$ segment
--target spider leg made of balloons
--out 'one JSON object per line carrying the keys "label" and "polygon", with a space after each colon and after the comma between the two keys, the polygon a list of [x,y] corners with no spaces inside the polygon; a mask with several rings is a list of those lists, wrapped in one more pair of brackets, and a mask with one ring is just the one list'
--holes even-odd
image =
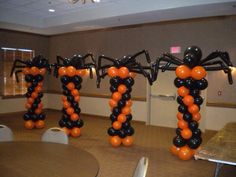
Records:
{"label": "spider leg made of balloons", "polygon": [[[28,63],[27,61],[23,61],[18,59],[16,59],[13,64],[13,66],[10,73],[11,78],[14,72],[15,73],[16,81],[19,82],[18,74],[23,71],[22,70],[22,69],[26,67]],[[17,65],[17,63],[20,63],[25,65]],[[15,71],[16,68],[23,68],[21,69],[19,69]]]}

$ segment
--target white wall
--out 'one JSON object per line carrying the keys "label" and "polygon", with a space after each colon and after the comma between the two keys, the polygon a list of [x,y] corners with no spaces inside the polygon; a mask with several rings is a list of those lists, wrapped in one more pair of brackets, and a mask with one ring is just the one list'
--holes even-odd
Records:
{"label": "white wall", "polygon": [[[212,107],[206,106],[205,112],[201,115],[205,115],[201,122],[202,125],[205,126],[205,129],[212,130],[218,130],[222,128],[226,123],[232,121],[236,121],[236,108],[228,108]],[[80,103],[80,107],[83,114],[84,113],[94,115],[104,116],[109,117],[110,113],[108,102],[108,98],[81,97]],[[0,96],[0,113],[5,113],[14,112],[25,111],[24,104],[25,106],[25,98],[20,98],[2,99]],[[146,122],[147,118],[147,106],[145,101],[133,101],[132,112],[133,120],[142,121]],[[61,97],[59,94],[44,94],[43,103],[45,108],[49,108],[54,109],[61,110],[62,106]],[[177,126],[173,125],[174,129]]]}

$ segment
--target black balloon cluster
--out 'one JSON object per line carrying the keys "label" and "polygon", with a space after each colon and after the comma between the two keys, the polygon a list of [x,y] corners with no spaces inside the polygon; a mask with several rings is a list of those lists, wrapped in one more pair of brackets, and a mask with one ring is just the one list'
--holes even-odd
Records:
{"label": "black balloon cluster", "polygon": [[27,87],[27,92],[25,95],[27,98],[27,102],[25,106],[26,106],[27,111],[24,115],[23,118],[25,121],[25,126],[27,129],[31,129],[35,127],[38,128],[43,128],[45,124],[44,123],[45,115],[42,111],[43,105],[41,101],[41,99],[43,96],[42,89],[44,76],[47,70],[51,71],[50,70],[50,66],[47,59],[46,59],[42,56],[40,55],[35,57],[31,60],[23,61],[19,60],[15,60],[11,71],[11,75],[12,77],[14,70],[17,68],[21,68],[14,72],[18,83],[18,78],[17,74],[21,72],[25,75],[25,79]]}

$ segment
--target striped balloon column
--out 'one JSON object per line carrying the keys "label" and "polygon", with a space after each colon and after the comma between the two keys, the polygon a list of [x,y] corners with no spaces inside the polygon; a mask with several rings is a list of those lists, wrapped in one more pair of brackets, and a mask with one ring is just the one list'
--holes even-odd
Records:
{"label": "striped balloon column", "polygon": [[62,100],[63,104],[63,108],[62,110],[63,114],[62,117],[59,122],[59,126],[66,132],[68,136],[76,137],[80,136],[81,132],[81,128],[84,124],[83,121],[80,116],[81,108],[80,110],[79,104],[80,96],[79,91],[81,88],[82,78],[83,74],[84,76],[85,70],[81,69],[76,70],[76,68],[72,66],[69,66],[65,67],[59,67],[58,71],[62,85],[63,93]]}
{"label": "striped balloon column", "polygon": [[176,130],[176,135],[173,140],[173,145],[171,148],[171,152],[176,155],[183,160],[187,160],[193,157],[195,151],[200,145],[202,141],[201,135],[201,131],[199,128],[199,121],[201,118],[200,110],[200,106],[203,102],[203,99],[200,95],[200,91],[205,89],[208,85],[208,81],[204,78],[207,73],[203,67],[199,66],[189,67],[189,65],[181,65],[176,68],[176,73],[177,77],[174,82],[175,86],[179,89],[177,90],[178,94],[177,101],[179,105],[178,110],[177,116],[178,122],[178,127]]}
{"label": "striped balloon column", "polygon": [[114,67],[110,67],[108,70],[108,74],[110,77],[110,90],[112,93],[110,101],[109,99],[109,104],[112,112],[110,116],[111,123],[111,127],[108,129],[108,133],[110,137],[109,141],[110,143],[113,147],[117,147],[121,145],[122,144],[125,146],[131,146],[133,143],[133,139],[132,135],[134,134],[134,130],[131,124],[132,117],[131,110],[132,103],[131,99],[131,95],[132,87],[134,83],[134,73],[130,72],[129,71],[127,67],[122,67],[118,68]]}
{"label": "striped balloon column", "polygon": [[24,125],[26,129],[40,128],[44,128],[45,124],[44,119],[45,121],[45,114],[42,112],[43,106],[41,99],[43,96],[42,90],[43,84],[44,75],[46,72],[46,68],[42,68],[34,66],[30,67],[24,67],[22,71],[25,76],[25,78],[27,89],[27,93],[24,95],[27,97],[27,101],[25,105],[27,112],[22,116],[25,121]]}

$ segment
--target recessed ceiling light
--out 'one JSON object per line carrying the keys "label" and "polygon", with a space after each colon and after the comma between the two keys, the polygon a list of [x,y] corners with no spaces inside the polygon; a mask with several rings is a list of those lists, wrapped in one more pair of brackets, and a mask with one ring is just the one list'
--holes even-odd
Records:
{"label": "recessed ceiling light", "polygon": [[96,3],[100,2],[100,0],[93,0],[93,2],[97,2]]}
{"label": "recessed ceiling light", "polygon": [[55,9],[50,9],[47,11],[51,12],[55,12]]}

